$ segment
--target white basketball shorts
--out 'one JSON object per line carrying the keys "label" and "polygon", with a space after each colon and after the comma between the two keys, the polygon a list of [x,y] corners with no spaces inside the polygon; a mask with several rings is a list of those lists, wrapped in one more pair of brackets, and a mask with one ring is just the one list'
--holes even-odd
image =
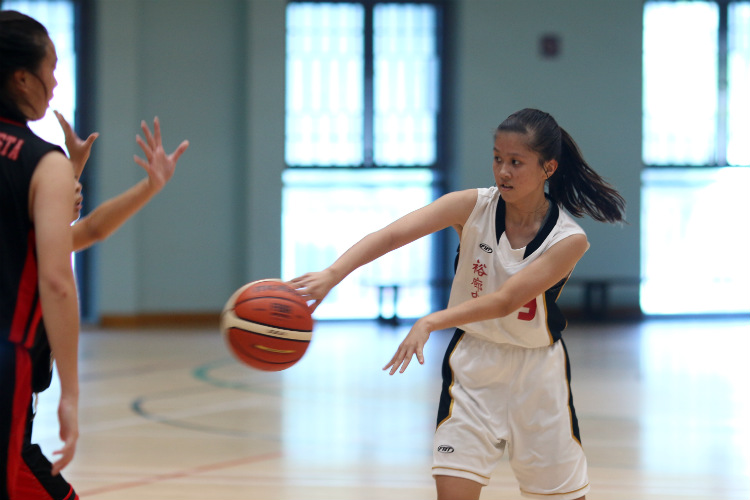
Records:
{"label": "white basketball shorts", "polygon": [[570,390],[567,354],[562,340],[543,348],[527,348],[489,342],[458,331],[448,348],[443,369],[443,385],[433,451],[433,475],[445,475],[466,478],[487,486],[491,474],[502,457],[507,444],[510,464],[525,497],[542,499],[571,500],[584,495],[589,489],[586,459],[581,444]]}

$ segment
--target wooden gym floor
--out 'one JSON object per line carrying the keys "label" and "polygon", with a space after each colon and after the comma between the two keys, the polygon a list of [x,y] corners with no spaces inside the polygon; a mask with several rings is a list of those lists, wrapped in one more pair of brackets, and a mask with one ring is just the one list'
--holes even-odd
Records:
{"label": "wooden gym floor", "polygon": [[[435,495],[431,472],[431,440],[440,385],[440,365],[449,332],[436,332],[428,344],[424,367],[413,362],[405,374],[391,377],[381,370],[409,329],[370,322],[319,322],[309,351],[299,364],[281,373],[260,373],[232,360],[215,328],[83,329],[81,343],[81,435],[75,461],[63,472],[84,500],[167,499],[192,500],[433,499]],[[746,500],[750,498],[750,319],[662,319],[631,323],[572,323],[565,334],[572,365],[574,398],[589,463],[593,500]],[[57,448],[55,414],[58,389],[56,384],[41,397],[34,436],[48,455]],[[481,499],[521,499],[506,460],[502,462]]]}

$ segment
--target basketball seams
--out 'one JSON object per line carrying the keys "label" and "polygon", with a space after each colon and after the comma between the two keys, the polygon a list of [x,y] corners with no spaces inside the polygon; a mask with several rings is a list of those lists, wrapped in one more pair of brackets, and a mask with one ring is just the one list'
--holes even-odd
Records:
{"label": "basketball seams", "polygon": [[258,348],[247,348],[239,342],[232,342],[230,341],[233,353],[238,360],[244,363],[248,363],[248,361],[257,368],[261,366],[270,371],[279,371],[287,368],[297,363],[299,359],[287,360],[282,360],[276,361],[259,357],[253,352]]}
{"label": "basketball seams", "polygon": [[[240,300],[235,303],[234,310],[241,306],[252,307],[249,302],[261,300],[264,301],[284,301],[295,305],[301,307],[303,312],[309,314],[309,310],[307,304],[299,300],[293,298],[270,296],[261,296],[259,297],[253,297]],[[306,329],[284,328],[284,329],[296,331],[311,331],[311,329]],[[255,309],[255,311],[260,311],[268,313],[267,308],[259,308]],[[253,322],[267,326],[274,326],[274,325],[253,321]],[[276,314],[280,316],[283,314],[271,312],[269,313],[272,317]],[[294,311],[297,313],[300,311]],[[288,315],[293,315],[293,313]]]}
{"label": "basketball seams", "polygon": [[231,352],[238,360],[254,368],[267,371],[279,371],[293,366],[305,353],[311,340],[314,323],[308,304],[293,288],[279,280],[260,280],[243,286],[234,292],[224,306],[220,319],[220,329]]}
{"label": "basketball seams", "polygon": [[310,341],[312,330],[301,330],[289,329],[247,320],[239,317],[232,311],[227,311],[222,317],[222,326],[224,329],[233,327],[238,329],[269,336],[291,340],[302,341]]}

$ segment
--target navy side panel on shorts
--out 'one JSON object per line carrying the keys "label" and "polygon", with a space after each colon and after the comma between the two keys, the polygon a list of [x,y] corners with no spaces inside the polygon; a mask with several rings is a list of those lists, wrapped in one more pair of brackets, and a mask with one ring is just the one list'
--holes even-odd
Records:
{"label": "navy side panel on shorts", "polygon": [[569,400],[568,404],[571,414],[571,423],[573,435],[580,445],[581,444],[581,440],[578,422],[573,402],[573,398],[571,386],[571,371],[569,358],[567,348],[563,340],[559,340],[563,348],[565,354],[567,385],[568,383],[569,395]]}
{"label": "navy side panel on shorts", "polygon": [[442,389],[438,408],[437,423],[438,427],[444,420],[450,416],[452,401],[450,390],[453,384],[453,374],[449,364],[450,357],[464,334],[464,330],[456,329],[453,337],[447,347],[442,366]]}

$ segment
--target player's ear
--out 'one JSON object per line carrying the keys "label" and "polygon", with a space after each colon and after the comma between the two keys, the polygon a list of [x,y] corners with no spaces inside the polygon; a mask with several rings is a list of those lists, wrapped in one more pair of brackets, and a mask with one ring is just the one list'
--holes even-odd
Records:
{"label": "player's ear", "polygon": [[543,166],[544,171],[547,178],[548,179],[552,176],[557,169],[559,163],[555,160],[550,160],[546,162],[545,162]]}

